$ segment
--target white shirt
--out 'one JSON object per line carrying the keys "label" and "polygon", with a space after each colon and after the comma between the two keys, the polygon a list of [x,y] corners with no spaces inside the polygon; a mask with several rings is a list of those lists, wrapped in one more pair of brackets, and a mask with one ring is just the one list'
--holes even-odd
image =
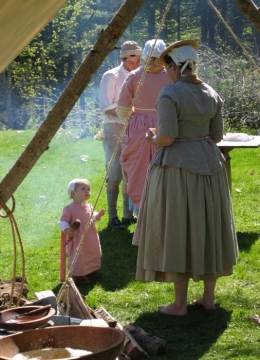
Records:
{"label": "white shirt", "polygon": [[104,115],[104,124],[109,123],[125,123],[117,117],[105,114],[105,111],[110,110],[116,108],[122,86],[125,79],[129,73],[124,67],[122,62],[119,66],[109,70],[104,73],[101,80],[100,86],[99,101],[100,109]]}

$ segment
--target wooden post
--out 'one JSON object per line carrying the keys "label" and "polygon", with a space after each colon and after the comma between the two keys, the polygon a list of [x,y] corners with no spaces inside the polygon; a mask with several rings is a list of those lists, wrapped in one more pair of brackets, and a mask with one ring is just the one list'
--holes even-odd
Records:
{"label": "wooden post", "polygon": [[62,231],[61,230],[60,243],[60,281],[65,281],[66,277],[66,236],[64,232]]}

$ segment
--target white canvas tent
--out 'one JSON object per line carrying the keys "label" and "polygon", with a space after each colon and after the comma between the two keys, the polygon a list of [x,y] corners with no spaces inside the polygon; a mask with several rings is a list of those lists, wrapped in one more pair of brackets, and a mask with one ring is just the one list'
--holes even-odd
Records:
{"label": "white canvas tent", "polygon": [[69,0],[0,0],[0,73],[6,68],[25,47],[44,27],[59,11]]}

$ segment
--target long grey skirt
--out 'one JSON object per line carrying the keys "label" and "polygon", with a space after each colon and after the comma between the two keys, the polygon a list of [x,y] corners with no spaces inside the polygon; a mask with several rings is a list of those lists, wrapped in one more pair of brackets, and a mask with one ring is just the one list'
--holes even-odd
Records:
{"label": "long grey skirt", "polygon": [[187,277],[191,278],[195,281],[210,279],[232,274],[232,268],[236,263],[238,255],[238,248],[233,216],[231,199],[225,169],[211,176],[195,174],[180,168],[152,165],[149,172],[142,198],[140,210],[133,240],[133,244],[138,246],[138,252],[136,280],[171,282],[175,282]]}

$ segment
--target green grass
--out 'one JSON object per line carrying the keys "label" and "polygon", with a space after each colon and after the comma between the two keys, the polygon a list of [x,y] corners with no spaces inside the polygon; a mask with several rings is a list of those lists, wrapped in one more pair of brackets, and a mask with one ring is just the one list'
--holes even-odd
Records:
{"label": "green grass", "polygon": [[[92,279],[91,284],[78,287],[87,304],[94,309],[99,306],[103,307],[123,325],[134,322],[146,331],[167,341],[168,353],[151,359],[203,360],[214,359],[258,359],[260,355],[259,343],[260,339],[260,329],[250,321],[251,314],[260,314],[259,280],[260,228],[260,149],[236,149],[231,151],[232,177],[232,198],[240,251],[239,261],[235,267],[233,276],[219,279],[216,290],[217,309],[213,312],[207,312],[189,305],[189,316],[182,318],[163,317],[155,311],[157,306],[169,303],[173,298],[173,284],[135,282],[135,269],[137,250],[131,243],[134,229],[134,224],[124,232],[117,232],[107,227],[107,215],[97,224],[102,246],[102,267]],[[63,207],[69,203],[66,189],[70,180],[75,177],[87,177],[92,184],[92,198],[90,202],[94,205],[105,175],[102,143],[90,138],[78,140],[71,135],[62,134],[51,142],[49,150],[45,152],[15,193],[16,209],[14,214],[20,230],[26,257],[26,274],[29,290],[28,299],[34,299],[34,292],[51,289],[57,295],[61,285],[59,278],[59,260],[60,232],[57,225]],[[4,177],[32,137],[34,132],[23,132],[8,131],[0,133],[0,177]],[[13,243],[9,220],[0,218],[0,251],[0,279],[10,279],[13,274]],[[201,295],[202,284],[190,281],[188,297],[189,304]],[[105,188],[103,188],[96,208],[106,207]],[[80,162],[80,155],[89,155],[86,162]],[[19,257],[18,266],[18,275],[21,268]],[[122,215],[121,202],[118,213]]]}

